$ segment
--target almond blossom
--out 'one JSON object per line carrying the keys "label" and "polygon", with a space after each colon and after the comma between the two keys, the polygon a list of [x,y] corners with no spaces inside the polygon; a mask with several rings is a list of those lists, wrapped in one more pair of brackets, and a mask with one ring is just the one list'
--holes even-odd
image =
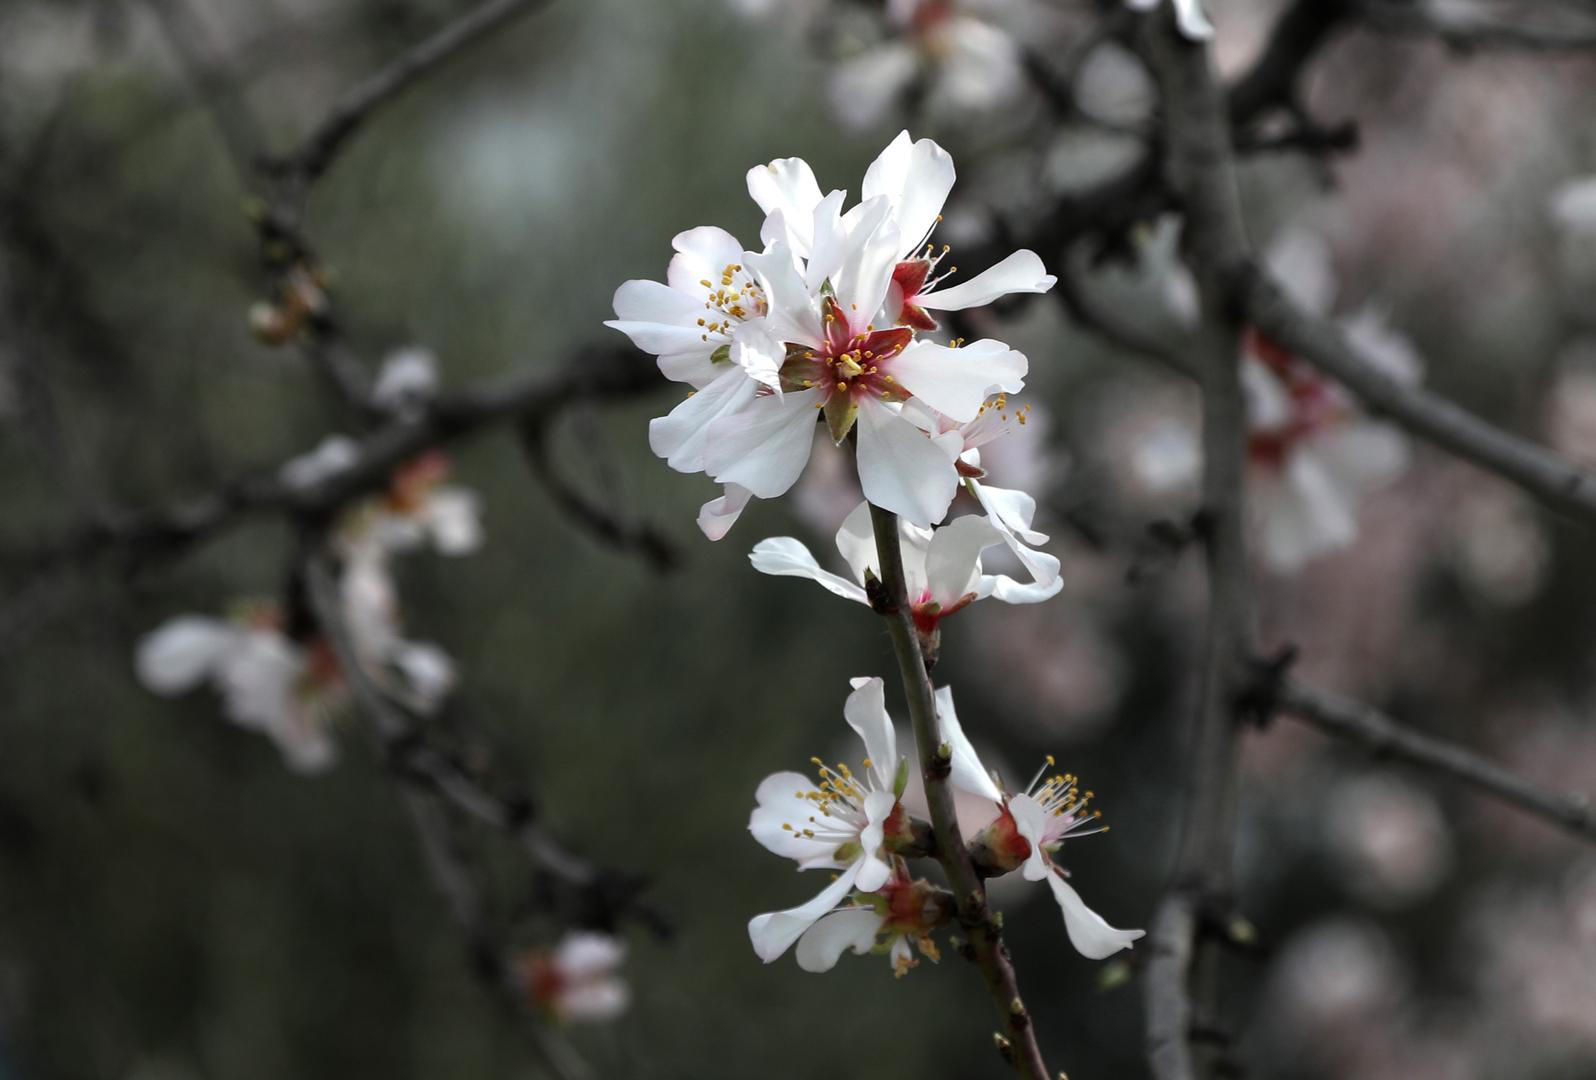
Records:
{"label": "almond blossom", "polygon": [[522,955],[516,966],[516,975],[529,1003],[539,1011],[561,1022],[601,1022],[615,1019],[625,1011],[630,1001],[630,988],[616,973],[625,956],[625,944],[609,935],[591,931],[572,931],[552,950],[534,950]]}
{"label": "almond blossom", "polygon": [[[1056,559],[1039,552],[1029,552],[1051,562],[1051,574],[1045,573],[1026,584],[1008,577],[983,573],[982,552],[1008,539],[988,515],[964,515],[932,531],[899,518],[899,537],[912,619],[924,643],[934,643],[940,621],[976,601],[993,595],[1007,603],[1035,603],[1051,598],[1063,588]],[[869,576],[879,577],[880,570],[869,504],[861,502],[840,527],[834,541],[853,576],[846,578],[823,569],[805,545],[793,537],[770,537],[757,544],[749,557],[755,569],[766,574],[809,578],[839,597],[866,605],[870,603],[865,585]]]}
{"label": "almond blossom", "polygon": [[[332,728],[352,704],[349,688],[332,644],[320,635],[291,635],[286,614],[273,603],[248,603],[230,620],[190,615],[175,617],[140,641],[134,665],[141,684],[156,694],[175,697],[208,682],[220,695],[227,715],[236,725],[266,735],[277,745],[290,769],[310,773],[330,768],[338,756]],[[456,674],[451,659],[434,645],[408,641],[399,635],[397,603],[390,578],[376,559],[349,563],[340,581],[342,611],[353,646],[367,675],[408,707],[424,713],[436,710],[453,686]]]}
{"label": "almond blossom", "polygon": [[1066,840],[1107,831],[1097,823],[1101,812],[1089,809],[1093,793],[1080,793],[1076,779],[1069,774],[1042,777],[1055,762],[1051,756],[1023,793],[1006,794],[981,764],[955,713],[951,689],[944,687],[937,690],[937,710],[943,740],[953,751],[951,783],[960,789],[994,802],[1000,813],[970,841],[971,856],[985,866],[1002,871],[1020,869],[1026,881],[1046,881],[1063,915],[1066,933],[1075,949],[1088,959],[1103,959],[1143,938],[1144,930],[1116,930],[1089,907],[1067,880],[1070,873],[1055,861]]}
{"label": "almond blossom", "polygon": [[928,81],[928,105],[931,110],[962,114],[980,114],[997,108],[1016,98],[1024,85],[1024,69],[1020,47],[1009,34],[975,11],[978,5],[962,0],[887,0],[887,21],[894,35],[840,62],[833,74],[829,95],[838,117],[850,127],[866,128],[876,124],[899,97],[921,78]]}
{"label": "almond blossom", "polygon": [[[1408,465],[1408,442],[1398,427],[1369,418],[1346,389],[1256,330],[1244,335],[1241,377],[1248,409],[1248,507],[1262,561],[1272,570],[1290,574],[1314,559],[1350,545],[1357,537],[1359,503],[1370,493],[1392,482]],[[1322,237],[1308,229],[1291,228],[1277,236],[1264,255],[1270,271],[1299,307],[1327,318],[1335,307],[1337,288],[1329,250]],[[1422,363],[1411,342],[1390,327],[1378,309],[1368,306],[1335,321],[1355,348],[1392,378],[1411,384],[1420,378]],[[1183,468],[1194,470],[1199,459],[1190,452],[1191,443],[1181,443],[1177,456]],[[1184,280],[1183,272],[1176,271],[1172,280]],[[1168,477],[1173,487],[1182,478]]]}
{"label": "almond blossom", "polygon": [[[402,552],[428,545],[444,555],[466,555],[478,550],[482,543],[480,496],[468,489],[446,483],[452,469],[447,455],[432,449],[396,467],[383,494],[357,502],[344,512],[334,533],[335,543],[346,557],[369,545],[381,552]],[[283,482],[294,488],[310,488],[354,466],[360,460],[360,444],[345,435],[329,435],[316,449],[287,462],[279,472]]]}
{"label": "almond blossom", "polygon": [[[789,910],[758,915],[747,926],[753,947],[763,961],[771,963],[813,930],[821,918],[841,906],[852,893],[878,893],[894,876],[887,845],[906,831],[908,823],[899,801],[907,781],[908,762],[897,753],[895,731],[885,707],[882,679],[861,677],[850,680],[853,688],[845,704],[844,717],[863,742],[866,754],[858,775],[845,763],[832,768],[813,758],[819,773],[818,786],[799,772],[771,774],[760,784],[748,826],[755,839],[773,853],[796,861],[800,870],[823,869],[840,871],[829,885],[810,901]],[[829,948],[834,927],[818,931],[824,941],[800,949],[801,956],[841,954]]]}
{"label": "almond blossom", "polygon": [[892,875],[876,894],[856,894],[848,906],[839,907],[822,916],[798,941],[794,956],[801,969],[819,974],[832,969],[846,950],[861,955],[870,952],[885,952],[896,976],[901,977],[918,964],[915,951],[936,963],[941,955],[930,934],[949,917],[945,904],[952,897],[921,879],[913,879],[903,858],[894,858]]}

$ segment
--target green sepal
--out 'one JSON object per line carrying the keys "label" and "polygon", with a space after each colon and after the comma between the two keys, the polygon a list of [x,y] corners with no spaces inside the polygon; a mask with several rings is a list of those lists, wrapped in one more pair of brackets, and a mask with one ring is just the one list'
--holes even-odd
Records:
{"label": "green sepal", "polygon": [[906,789],[909,777],[909,764],[907,758],[900,758],[894,780],[893,789],[895,797],[901,799]]}
{"label": "green sepal", "polygon": [[712,364],[731,363],[730,350],[731,346],[730,343],[724,343],[717,347],[712,353],[710,359]]}
{"label": "green sepal", "polygon": [[829,429],[835,443],[840,446],[854,425],[858,412],[858,406],[851,393],[845,391],[833,393],[826,403],[824,410]]}

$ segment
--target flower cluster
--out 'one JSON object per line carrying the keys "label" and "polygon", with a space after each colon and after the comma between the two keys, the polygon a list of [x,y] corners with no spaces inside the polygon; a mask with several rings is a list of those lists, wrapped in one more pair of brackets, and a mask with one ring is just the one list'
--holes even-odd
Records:
{"label": "flower cluster", "polygon": [[[1346,390],[1260,332],[1246,333],[1240,363],[1248,414],[1248,501],[1257,549],[1270,570],[1293,573],[1310,561],[1352,544],[1358,534],[1358,506],[1365,496],[1392,482],[1408,465],[1407,439],[1397,428],[1366,416]],[[1329,317],[1335,306],[1337,287],[1329,250],[1320,235],[1304,229],[1290,229],[1277,236],[1264,255],[1267,266],[1297,304],[1312,314]],[[1410,341],[1389,327],[1381,311],[1367,306],[1336,321],[1350,341],[1394,380],[1410,383],[1418,381],[1423,366]],[[1190,280],[1177,270],[1171,281],[1171,305],[1185,321],[1195,321]],[[1159,456],[1181,460],[1182,480],[1192,480],[1200,459],[1194,448],[1195,436],[1188,431],[1181,448],[1165,447]]]}
{"label": "flower cluster", "polygon": [[725,535],[751,498],[777,498],[793,486],[809,461],[817,412],[836,443],[856,439],[859,477],[866,499],[925,528],[942,520],[959,488],[967,452],[1025,420],[1006,397],[1023,389],[1027,358],[998,341],[932,341],[937,313],[975,307],[1012,292],[1045,292],[1056,282],[1032,251],[1018,251],[983,273],[949,287],[939,287],[955,272],[931,238],[955,178],[951,157],[932,140],[913,141],[904,131],[871,164],[862,184],[863,201],[847,210],[844,190],[823,195],[811,168],[799,158],[779,159],[748,171],[748,190],[765,214],[760,252],[746,250],[726,231],[708,225],[678,234],[666,282],[629,280],[615,293],[613,326],[656,357],[666,377],[693,387],[693,394],[649,428],[652,449],[679,472],[704,472],[724,485],[724,496],[704,505],[699,524],[712,539]]}
{"label": "flower cluster", "polygon": [[[325,769],[336,761],[335,723],[351,706],[350,689],[336,650],[310,613],[308,599],[296,592],[286,603],[261,600],[244,602],[227,618],[187,615],[174,618],[144,638],[136,649],[135,668],[140,681],[155,694],[178,695],[209,683],[221,697],[226,714],[236,725],[265,735],[278,745],[289,767],[309,773]],[[365,677],[412,711],[425,715],[439,708],[457,680],[453,662],[439,647],[403,637],[398,595],[389,566],[391,555],[429,545],[442,554],[466,555],[481,545],[478,496],[447,484],[448,461],[435,451],[399,466],[384,492],[353,504],[341,516],[331,535],[341,563],[339,586],[342,622]],[[397,353],[385,366],[375,386],[375,398],[397,413],[432,391],[437,379],[429,356],[414,350]],[[359,459],[359,443],[335,435],[282,468],[281,480],[292,488],[311,488],[350,467]]]}
{"label": "flower cluster", "polygon": [[519,956],[514,966],[514,976],[527,1004],[539,1013],[560,1023],[609,1021],[624,1012],[630,1002],[630,989],[616,973],[625,956],[625,944],[606,934],[593,931],[572,931],[553,949],[531,949]]}
{"label": "flower cluster", "polygon": [[[926,660],[936,657],[942,621],[980,599],[1026,604],[1047,601],[1062,589],[1059,560],[1042,549],[1049,537],[1035,529],[1036,499],[1022,490],[989,484],[982,449],[1026,427],[1030,410],[1016,401],[1028,371],[1026,358],[1000,341],[941,338],[940,314],[980,306],[1010,293],[1044,293],[1056,283],[1035,253],[1023,249],[963,281],[932,238],[956,175],[944,149],[903,132],[869,165],[856,206],[839,190],[824,194],[810,167],[798,158],[779,159],[748,171],[748,191],[765,214],[759,251],[747,250],[721,229],[703,226],[677,235],[666,282],[629,280],[616,292],[614,326],[656,357],[663,373],[694,391],[649,430],[652,449],[680,472],[703,472],[724,486],[723,495],[704,506],[698,523],[712,540],[722,537],[751,499],[780,497],[804,472],[817,436],[850,448],[863,501],[843,520],[835,541],[847,574],[828,571],[803,543],[788,535],[761,540],[750,560],[760,573],[807,578],[856,605],[878,606],[882,542],[898,545],[908,613]],[[843,715],[865,748],[858,764],[814,762],[818,776],[779,772],[759,784],[748,828],[759,843],[805,870],[830,870],[832,879],[815,897],[794,908],[754,916],[748,927],[755,953],[768,963],[792,949],[804,970],[829,971],[845,951],[886,953],[897,975],[939,954],[932,935],[958,913],[952,894],[911,872],[909,859],[924,856],[934,827],[913,817],[909,759],[901,755],[879,677],[854,678]],[[1131,945],[1142,932],[1116,930],[1084,905],[1057,860],[1065,840],[1101,830],[1071,777],[1058,777],[1009,794],[986,771],[959,725],[950,688],[935,692],[935,729],[951,753],[949,782],[985,811],[965,836],[985,878],[1021,871],[1026,880],[1047,881],[1062,911],[1067,934],[1081,954],[1099,959]],[[896,536],[877,537],[876,522],[893,520]],[[961,490],[970,512],[949,514]]]}
{"label": "flower cluster", "polygon": [[[796,960],[805,971],[823,972],[833,967],[844,951],[887,953],[898,976],[915,966],[914,948],[933,961],[939,954],[929,934],[953,917],[953,897],[925,881],[912,878],[901,852],[914,850],[918,830],[905,804],[909,762],[896,753],[896,738],[880,678],[855,678],[843,714],[865,746],[858,774],[846,764],[827,766],[817,758],[818,782],[792,771],[773,774],[759,786],[748,830],[767,850],[796,862],[800,870],[825,869],[840,871],[820,894],[796,908],[754,916],[748,930],[756,953],[768,964],[796,945]],[[1132,945],[1144,932],[1114,929],[1085,904],[1056,860],[1066,840],[1102,831],[1090,792],[1081,795],[1072,776],[1036,777],[1024,792],[1009,794],[986,771],[958,721],[950,688],[942,687],[936,695],[940,731],[951,752],[951,783],[990,810],[966,838],[979,867],[991,878],[1019,870],[1027,881],[1046,881],[1061,909],[1068,939],[1086,957],[1099,960]]]}

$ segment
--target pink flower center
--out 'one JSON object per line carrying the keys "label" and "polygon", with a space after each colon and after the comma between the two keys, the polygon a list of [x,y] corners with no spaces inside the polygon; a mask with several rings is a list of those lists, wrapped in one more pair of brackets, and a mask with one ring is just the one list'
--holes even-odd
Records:
{"label": "pink flower center", "polygon": [[824,387],[828,401],[835,394],[874,396],[886,400],[903,400],[909,396],[895,381],[889,370],[891,360],[898,356],[913,338],[913,331],[905,326],[879,331],[868,325],[862,330],[853,329],[848,313],[843,312],[834,298],[827,296],[823,304],[824,332],[822,343],[814,349],[790,344],[787,361],[782,368],[783,382],[791,388]]}

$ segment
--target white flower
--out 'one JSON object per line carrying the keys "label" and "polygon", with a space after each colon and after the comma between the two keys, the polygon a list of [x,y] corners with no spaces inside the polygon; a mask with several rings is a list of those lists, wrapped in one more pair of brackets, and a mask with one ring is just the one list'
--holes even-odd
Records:
{"label": "white flower", "polygon": [[[795,860],[800,870],[825,869],[841,871],[813,900],[789,910],[755,916],[747,927],[754,950],[767,963],[774,961],[855,891],[866,894],[879,892],[892,876],[886,844],[907,823],[898,801],[907,778],[907,762],[897,754],[895,730],[885,708],[882,679],[861,677],[851,680],[853,690],[845,704],[845,718],[864,744],[866,755],[858,777],[846,763],[832,769],[814,759],[820,778],[818,787],[795,771],[773,774],[760,784],[748,826],[755,839],[775,854]],[[820,950],[834,958],[842,951]],[[811,954],[801,947],[801,958]]]}
{"label": "white flower", "polygon": [[[1201,0],[1171,0],[1175,9],[1177,23],[1180,33],[1188,39],[1194,41],[1206,41],[1214,36],[1214,28],[1202,9]],[[1134,10],[1143,12],[1150,11],[1158,7],[1162,0],[1126,0],[1127,5]]]}
{"label": "white flower", "polygon": [[[957,175],[950,155],[932,139],[913,140],[907,130],[900,132],[867,169],[861,189],[862,207],[877,198],[887,199],[888,219],[896,229],[898,246],[885,308],[885,321],[929,332],[939,326],[928,311],[962,310],[985,305],[1012,293],[1047,293],[1056,283],[1056,276],[1047,274],[1039,256],[1027,249],[1019,250],[970,280],[937,292],[937,286],[958,268],[933,276],[951,249],[946,244],[938,251],[930,241]],[[808,254],[814,212],[822,200],[808,165],[797,158],[780,160],[749,171],[749,192],[768,215],[761,236],[768,242],[784,237],[799,254]]]}
{"label": "white flower", "polygon": [[521,958],[519,966],[520,980],[529,1000],[535,1007],[562,1022],[600,1022],[613,1020],[624,1012],[630,1001],[629,987],[616,973],[625,956],[625,944],[606,934],[588,931],[576,931],[568,934],[554,951],[532,951]]}
{"label": "white flower", "polygon": [[929,933],[949,917],[944,902],[951,899],[922,880],[912,879],[904,859],[893,859],[892,875],[875,894],[856,893],[851,903],[822,915],[797,941],[794,957],[801,969],[819,974],[830,970],[847,949],[859,954],[885,950],[896,977],[902,977],[919,962],[914,957],[914,948],[935,963],[941,956]]}
{"label": "white flower", "polygon": [[436,357],[424,348],[410,346],[395,351],[386,358],[371,391],[372,402],[378,409],[391,414],[409,413],[424,405],[437,395],[439,383]]}
{"label": "white flower", "polygon": [[925,307],[960,308],[1012,291],[1044,291],[1054,283],[1033,254],[1021,251],[984,276],[934,295],[924,272],[908,293],[894,280],[906,254],[916,251],[936,221],[953,178],[951,159],[932,141],[913,143],[905,132],[878,158],[866,178],[867,199],[844,213],[845,192],[822,193],[812,171],[800,158],[779,159],[749,171],[747,188],[766,213],[763,253],[741,252],[735,240],[720,230],[700,229],[677,237],[669,284],[629,281],[616,293],[617,327],[660,358],[666,373],[699,389],[649,428],[651,447],[679,472],[703,471],[726,486],[723,497],[704,506],[699,522],[711,539],[723,535],[750,498],[775,498],[791,488],[810,458],[814,410],[821,410],[838,444],[857,427],[858,467],[863,494],[873,503],[927,526],[943,518],[958,486],[956,440],[931,434],[901,413],[904,401],[915,400],[958,423],[973,422],[990,394],[1022,389],[1027,359],[998,341],[982,340],[960,348],[915,339],[915,325],[898,325],[906,316],[926,323]]}
{"label": "white flower", "polygon": [[[433,449],[395,468],[384,494],[363,500],[346,510],[334,532],[336,547],[347,560],[365,557],[361,549],[372,547],[375,554],[411,550],[428,543],[444,555],[467,555],[479,549],[482,541],[480,496],[468,489],[445,483],[451,469],[448,457],[441,452]],[[283,482],[293,488],[310,488],[352,467],[360,458],[359,444],[346,436],[332,434],[314,450],[288,461],[278,473]]]}
{"label": "white flower", "polygon": [[888,20],[898,35],[840,62],[833,75],[830,96],[837,115],[850,127],[869,128],[882,118],[893,103],[921,75],[929,81],[927,106],[932,110],[966,115],[987,112],[1013,100],[1025,84],[1021,49],[1008,33],[963,9],[969,6],[948,0],[888,0]]}
{"label": "white flower", "polygon": [[[295,771],[314,772],[328,768],[338,756],[332,728],[351,702],[349,689],[333,647],[321,636],[299,641],[285,633],[283,614],[270,604],[247,605],[234,620],[185,615],[173,619],[140,641],[134,666],[140,682],[156,694],[176,697],[208,681],[222,697],[224,710],[233,723],[271,738]],[[383,689],[419,713],[436,711],[456,681],[453,663],[437,646],[407,641],[399,635],[397,603],[391,582],[378,559],[349,562],[339,583],[342,608],[351,643],[366,674]]]}
{"label": "white flower", "polygon": [[1069,873],[1054,861],[1066,840],[1104,831],[1097,823],[1101,812],[1089,810],[1092,793],[1080,794],[1074,776],[1057,774],[1043,781],[1043,775],[1054,763],[1051,757],[1023,794],[1006,795],[982,766],[954,711],[951,688],[940,688],[937,693],[938,717],[943,740],[953,749],[953,770],[949,781],[959,788],[997,803],[1001,813],[971,841],[972,854],[987,865],[1004,871],[1019,868],[1027,881],[1046,881],[1062,912],[1067,935],[1075,949],[1088,959],[1102,959],[1128,947],[1145,935],[1143,930],[1116,930],[1089,908],[1067,880]]}
{"label": "white flower", "polygon": [[177,617],[143,639],[136,654],[136,670],[141,682],[151,691],[171,697],[210,681],[222,696],[228,717],[239,726],[265,734],[277,745],[289,767],[305,773],[323,770],[336,761],[336,746],[330,731],[334,717],[347,705],[348,695],[329,646],[304,647],[277,630],[270,616],[258,611],[252,618],[236,622],[196,616]]}
{"label": "white flower", "polygon": [[[1057,559],[1020,545],[1018,538],[1000,528],[992,516],[966,515],[933,530],[899,519],[899,536],[911,613],[918,632],[930,639],[941,620],[979,599],[994,595],[1008,603],[1033,603],[1048,599],[1062,588]],[[844,522],[836,536],[836,545],[853,576],[846,578],[823,569],[804,544],[791,537],[770,537],[756,545],[749,558],[761,573],[809,578],[840,597],[869,605],[865,584],[867,573],[879,577],[880,569],[868,503],[860,503]],[[1011,539],[1031,556],[1045,574],[1028,585],[1004,576],[983,573],[981,559],[982,551]]]}
{"label": "white flower", "polygon": [[[1313,559],[1350,545],[1357,537],[1359,503],[1370,493],[1392,482],[1408,465],[1408,442],[1399,428],[1366,417],[1348,392],[1262,334],[1251,332],[1244,339],[1241,377],[1248,408],[1249,438],[1248,502],[1263,563],[1277,572],[1292,573]],[[1328,318],[1334,309],[1337,289],[1329,247],[1317,232],[1293,227],[1276,236],[1264,258],[1272,274],[1295,304],[1315,315]],[[1422,362],[1411,342],[1393,330],[1378,309],[1367,307],[1335,321],[1356,349],[1392,378],[1409,383],[1419,380]]]}

